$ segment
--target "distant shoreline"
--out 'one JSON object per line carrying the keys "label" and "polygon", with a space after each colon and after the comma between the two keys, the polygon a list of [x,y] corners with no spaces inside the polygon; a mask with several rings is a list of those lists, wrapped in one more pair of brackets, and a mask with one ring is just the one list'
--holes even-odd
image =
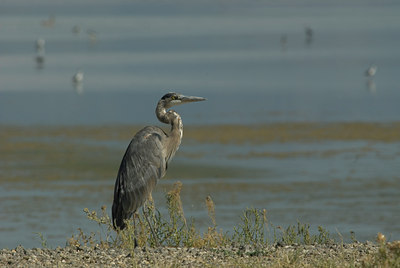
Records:
{"label": "distant shoreline", "polygon": [[[354,121],[355,122],[297,122],[250,124],[187,125],[185,125],[184,134],[185,140],[192,140],[202,143],[246,143],[250,142],[256,144],[275,142],[311,142],[328,140],[347,141],[364,140],[369,141],[400,142],[400,121],[387,122],[383,123]],[[50,137],[77,138],[89,138],[95,140],[130,140],[135,133],[145,125],[108,124],[104,125],[70,125],[51,126],[43,125],[30,125],[26,126],[14,125],[0,125],[0,134],[5,138],[10,137],[27,136],[32,137],[45,135]],[[158,123],[153,123],[163,128],[169,127]]]}

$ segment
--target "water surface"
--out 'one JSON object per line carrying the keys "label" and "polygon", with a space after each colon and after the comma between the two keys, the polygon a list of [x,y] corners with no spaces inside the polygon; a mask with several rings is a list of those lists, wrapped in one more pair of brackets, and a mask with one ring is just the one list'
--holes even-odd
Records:
{"label": "water surface", "polygon": [[[210,225],[204,199],[210,194],[216,205],[217,225],[224,230],[232,232],[232,228],[239,223],[239,216],[244,209],[251,207],[267,209],[269,220],[276,226],[287,226],[298,221],[309,223],[315,228],[320,225],[326,228],[333,234],[341,234],[346,238],[352,230],[360,240],[372,240],[377,232],[382,232],[394,239],[400,235],[398,224],[400,187],[398,158],[400,154],[400,137],[391,134],[398,132],[399,124],[358,124],[354,123],[338,124],[297,124],[290,123],[285,125],[208,127],[188,127],[181,147],[171,164],[166,178],[160,181],[153,195],[156,205],[162,212],[166,212],[165,194],[177,180],[183,183],[182,199],[186,217],[195,219],[198,229],[204,230]],[[96,225],[85,218],[83,208],[99,211],[101,206],[106,205],[110,214],[115,177],[120,161],[135,127],[117,125],[102,127],[2,127],[0,143],[1,209],[1,223],[2,247],[13,247],[18,244],[29,246],[40,246],[40,241],[35,232],[42,232],[50,245],[62,245],[79,227],[87,231],[99,231]],[[242,131],[248,134],[249,138],[265,133],[271,133],[263,139],[253,138],[250,142],[242,140]],[[301,129],[300,135],[291,135],[289,129]],[[365,135],[363,128],[369,128],[375,135]],[[344,138],[342,129],[352,130]],[[226,131],[225,128],[237,128],[238,132]]]}

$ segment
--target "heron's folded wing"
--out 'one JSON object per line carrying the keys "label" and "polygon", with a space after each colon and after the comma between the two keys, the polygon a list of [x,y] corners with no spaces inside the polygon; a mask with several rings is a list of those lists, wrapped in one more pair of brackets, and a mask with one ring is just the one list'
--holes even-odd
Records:
{"label": "heron's folded wing", "polygon": [[166,166],[163,145],[165,138],[165,134],[161,129],[149,127],[137,133],[128,147],[122,160],[119,170],[115,186],[114,194],[113,213],[113,217],[127,219],[141,206],[154,188],[158,180],[164,175]]}

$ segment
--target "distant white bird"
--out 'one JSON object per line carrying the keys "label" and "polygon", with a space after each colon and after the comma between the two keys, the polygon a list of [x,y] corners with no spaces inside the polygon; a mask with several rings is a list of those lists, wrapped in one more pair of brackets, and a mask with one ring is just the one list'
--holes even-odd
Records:
{"label": "distant white bird", "polygon": [[73,83],[77,84],[81,84],[83,81],[84,77],[84,73],[82,71],[78,71],[73,77],[72,79]]}
{"label": "distant white bird", "polygon": [[35,44],[36,48],[36,52],[39,53],[44,53],[45,47],[45,40],[41,38],[37,39]]}
{"label": "distant white bird", "polygon": [[365,71],[365,75],[368,77],[372,77],[376,74],[377,68],[377,66],[373,64]]}
{"label": "distant white bird", "polygon": [[83,92],[83,85],[84,73],[82,71],[78,71],[72,78],[73,86],[77,94],[81,95]]}

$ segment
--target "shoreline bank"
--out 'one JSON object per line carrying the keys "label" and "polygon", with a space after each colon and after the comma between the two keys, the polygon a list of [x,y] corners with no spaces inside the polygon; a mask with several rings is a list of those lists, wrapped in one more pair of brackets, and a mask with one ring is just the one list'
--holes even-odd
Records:
{"label": "shoreline bank", "polygon": [[266,266],[271,267],[284,267],[289,265],[295,267],[362,266],[371,264],[379,250],[380,245],[370,242],[361,243],[357,242],[348,244],[327,244],[305,245],[297,244],[284,246],[278,245],[259,247],[255,247],[248,245],[212,248],[182,248],[168,247],[150,248],[144,247],[131,250],[116,248],[103,249],[97,246],[91,247],[58,247],[54,249],[42,248],[25,249],[22,245],[14,249],[0,249],[0,267],[7,267],[93,267],[97,266],[106,267],[130,267],[134,266],[145,267],[202,267],[206,266],[213,267],[248,267],[252,266],[261,267]]}

